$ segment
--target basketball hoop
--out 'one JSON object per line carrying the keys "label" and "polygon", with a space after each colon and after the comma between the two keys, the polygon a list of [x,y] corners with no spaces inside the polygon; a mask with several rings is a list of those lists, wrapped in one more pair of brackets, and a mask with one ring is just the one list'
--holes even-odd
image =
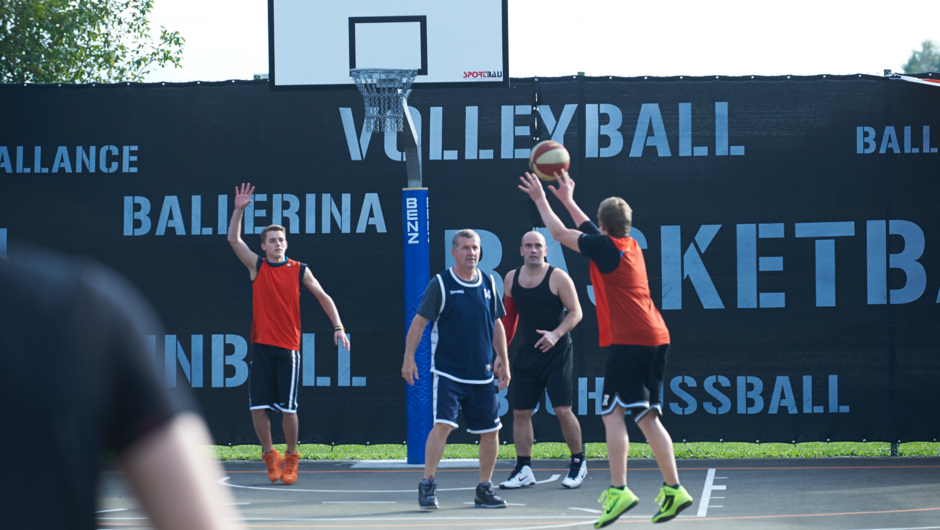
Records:
{"label": "basketball hoop", "polygon": [[397,132],[403,130],[405,102],[409,90],[417,74],[417,69],[351,69],[349,73],[363,97],[366,111],[364,126],[367,131],[374,131]]}

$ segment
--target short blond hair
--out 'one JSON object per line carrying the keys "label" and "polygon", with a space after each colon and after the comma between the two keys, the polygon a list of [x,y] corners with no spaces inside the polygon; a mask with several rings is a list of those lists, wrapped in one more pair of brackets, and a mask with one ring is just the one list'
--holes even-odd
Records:
{"label": "short blond hair", "polygon": [[598,208],[598,220],[603,226],[608,235],[618,238],[626,237],[629,233],[632,222],[632,209],[622,198],[616,197],[609,197],[601,202]]}
{"label": "short blond hair", "polygon": [[266,234],[271,231],[280,231],[284,232],[286,238],[286,228],[280,225],[273,224],[269,225],[263,229],[260,235],[263,244],[266,240]]}

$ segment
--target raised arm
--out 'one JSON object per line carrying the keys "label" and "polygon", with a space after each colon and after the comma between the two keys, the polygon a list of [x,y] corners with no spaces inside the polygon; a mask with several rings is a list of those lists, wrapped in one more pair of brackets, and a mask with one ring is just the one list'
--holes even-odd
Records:
{"label": "raised arm", "polygon": [[576,203],[573,197],[575,182],[569,175],[567,171],[563,169],[560,174],[556,174],[558,187],[556,188],[550,185],[548,187],[553,194],[562,204],[568,212],[576,226],[580,226],[591,219],[584,213]]}
{"label": "raised arm", "polygon": [[346,350],[350,350],[350,343],[345,331],[337,309],[333,300],[323,289],[321,285],[313,275],[309,268],[306,268],[304,273],[303,284],[316,298],[334,326],[334,344],[341,343]]}
{"label": "raised arm", "polygon": [[248,183],[242,183],[240,187],[236,186],[234,209],[228,230],[228,241],[240,261],[249,269],[252,280],[257,273],[257,261],[259,256],[249,248],[247,244],[241,239],[242,221],[245,209],[251,201],[251,196],[255,188]]}
{"label": "raised arm", "polygon": [[520,176],[520,184],[518,188],[527,194],[534,202],[540,214],[542,221],[555,240],[567,247],[579,253],[578,239],[582,233],[578,230],[566,228],[558,216],[554,213],[549,204],[540,180],[527,171],[524,176]]}

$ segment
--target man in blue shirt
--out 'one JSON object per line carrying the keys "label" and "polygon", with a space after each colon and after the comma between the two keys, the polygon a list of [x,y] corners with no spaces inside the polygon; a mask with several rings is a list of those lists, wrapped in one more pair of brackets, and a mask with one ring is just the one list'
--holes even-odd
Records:
{"label": "man in blue shirt", "polygon": [[433,322],[431,334],[431,364],[434,424],[426,442],[424,478],[419,485],[419,506],[423,509],[437,509],[435,472],[445,449],[448,436],[458,425],[458,411],[462,409],[469,433],[480,434],[479,454],[480,482],[476,489],[475,506],[487,508],[505,508],[507,503],[495,493],[491,479],[498,452],[498,431],[501,427],[496,392],[493,382],[495,373],[501,391],[509,386],[510,375],[505,332],[500,319],[505,312],[493,278],[481,273],[477,268],[480,251],[480,238],[474,231],[464,229],[453,236],[451,252],[456,265],[432,278],[407,333],[402,375],[408,384],[413,386],[418,374],[414,356],[428,322]]}

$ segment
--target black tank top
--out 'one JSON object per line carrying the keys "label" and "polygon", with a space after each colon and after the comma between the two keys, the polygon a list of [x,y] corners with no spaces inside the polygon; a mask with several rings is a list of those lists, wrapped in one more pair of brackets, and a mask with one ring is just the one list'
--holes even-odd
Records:
{"label": "black tank top", "polygon": [[[564,306],[559,296],[552,294],[550,287],[550,278],[554,268],[550,265],[541,283],[534,288],[524,288],[518,283],[522,267],[516,269],[512,284],[512,297],[516,305],[519,317],[518,328],[524,340],[523,346],[532,349],[541,337],[535,330],[551,331],[555,329],[564,317]],[[570,341],[569,335],[565,334],[558,342],[557,346]]]}

